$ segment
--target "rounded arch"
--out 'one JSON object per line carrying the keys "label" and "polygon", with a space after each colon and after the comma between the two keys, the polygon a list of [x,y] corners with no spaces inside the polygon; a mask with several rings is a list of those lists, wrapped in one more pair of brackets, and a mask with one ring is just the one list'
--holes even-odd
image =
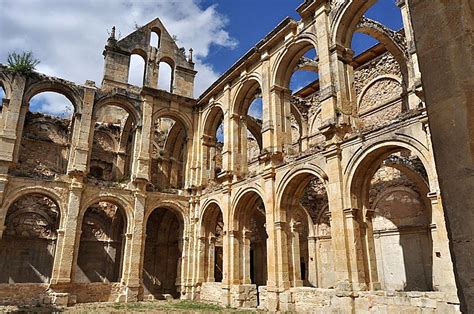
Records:
{"label": "rounded arch", "polygon": [[147,59],[148,61],[147,53],[143,49],[139,48],[134,48],[130,54],[128,63],[127,84],[141,87],[145,85],[145,81],[147,69]]}
{"label": "rounded arch", "polygon": [[107,202],[117,206],[122,213],[125,220],[125,229],[127,233],[132,232],[132,224],[134,215],[133,211],[133,207],[131,203],[122,196],[114,195],[102,194],[104,195],[98,195],[89,199],[81,208],[78,217],[78,224],[82,224],[84,216],[88,209],[92,206],[100,202]]}
{"label": "rounded arch", "polygon": [[[150,29],[150,33],[149,34],[150,38],[149,42],[152,47],[159,49],[161,45],[161,40],[162,34],[161,29],[155,26]],[[156,37],[153,41],[153,37],[156,36]]]}
{"label": "rounded arch", "polygon": [[408,61],[405,51],[404,53],[406,44],[403,40],[403,43],[400,34],[397,42],[397,34],[380,23],[370,19],[362,17],[361,21],[357,24],[354,30],[354,33],[358,32],[369,36],[375,39],[385,46],[386,48],[399,64],[400,68],[405,85],[407,85],[408,79]]}
{"label": "rounded arch", "polygon": [[296,105],[294,103],[290,103],[290,107],[291,113],[294,117],[299,127],[300,138],[302,135],[303,137],[303,125],[304,127],[303,119],[303,115]]}
{"label": "rounded arch", "polygon": [[144,220],[144,221],[148,221],[149,218],[152,213],[157,209],[161,208],[165,208],[170,210],[174,212],[179,218],[184,227],[186,211],[184,207],[179,205],[175,202],[168,200],[160,200],[151,203],[149,207],[148,205],[145,213]]}
{"label": "rounded arch", "polygon": [[[169,92],[172,93],[174,88],[174,76],[176,62],[170,57],[166,56],[161,58],[158,64],[159,64],[158,83],[158,88]],[[163,67],[163,62],[167,66]]]}
{"label": "rounded arch", "polygon": [[319,126],[316,124],[321,123],[320,118],[321,120],[321,108],[318,108],[314,114],[312,118],[312,121],[310,122],[309,131],[308,131],[310,136],[316,135],[316,134],[320,133]]}
{"label": "rounded arch", "polygon": [[96,133],[96,135],[100,135],[104,137],[108,143],[110,143],[112,147],[111,146],[112,150],[115,150],[119,148],[119,146],[117,140],[108,132],[104,130],[99,129],[95,131]]}
{"label": "rounded arch", "polygon": [[378,1],[376,0],[368,0],[366,1],[353,1],[347,2],[341,5],[335,13],[335,16],[332,24],[332,28],[331,40],[332,44],[336,44],[341,45],[345,47],[350,47],[351,45],[352,36],[357,25],[363,16],[366,11]]}
{"label": "rounded arch", "polygon": [[199,226],[200,228],[199,233],[201,237],[206,236],[205,233],[209,228],[210,230],[209,225],[217,222],[218,216],[221,215],[224,217],[224,213],[221,206],[219,204],[216,200],[212,200],[207,202],[204,208],[201,213],[199,220]]}
{"label": "rounded arch", "polygon": [[430,152],[426,147],[417,141],[407,137],[402,140],[398,136],[398,139],[394,139],[386,140],[374,143],[367,148],[360,148],[353,156],[347,165],[344,172],[347,174],[345,184],[345,190],[350,194],[352,206],[356,208],[361,206],[361,201],[359,196],[365,185],[364,182],[367,178],[367,174],[371,171],[374,172],[381,162],[392,154],[404,150],[409,151],[419,158],[427,173],[430,189],[437,190],[437,179],[434,167],[430,161]]}
{"label": "rounded arch", "polygon": [[112,96],[108,96],[101,98],[95,103],[92,115],[93,117],[97,117],[98,111],[107,106],[115,106],[124,109],[132,118],[136,125],[141,125],[141,112],[138,106],[129,101],[127,97],[118,95],[114,95]]}
{"label": "rounded arch", "polygon": [[259,90],[261,91],[262,83],[261,76],[257,73],[252,73],[246,77],[239,85],[232,102],[231,112],[238,115],[242,116],[246,115],[249,108],[251,104]]}
{"label": "rounded arch", "polygon": [[315,49],[317,53],[317,39],[315,34],[302,33],[281,53],[276,62],[272,70],[273,75],[272,80],[272,85],[277,85],[285,88],[289,86],[291,77],[293,73],[295,68],[303,55],[310,50]]}
{"label": "rounded arch", "polygon": [[171,119],[175,121],[180,123],[184,128],[187,136],[188,136],[193,133],[193,130],[192,125],[193,125],[192,121],[188,115],[183,113],[178,110],[166,108],[167,109],[161,109],[155,112],[153,115],[152,121],[157,121],[158,119],[165,118]]}
{"label": "rounded arch", "polygon": [[204,123],[203,134],[212,137],[214,137],[216,132],[219,125],[223,120],[224,116],[224,112],[220,104],[214,104],[205,112]]}
{"label": "rounded arch", "polygon": [[[305,207],[297,205],[303,195],[306,188],[311,181],[315,178],[321,182],[324,188],[324,192],[328,198],[327,191],[328,176],[319,167],[312,165],[307,165],[298,167],[288,172],[279,183],[277,187],[277,202],[281,211],[280,215],[285,218],[288,214],[287,209],[296,209],[299,211],[304,213],[304,218],[307,222],[310,235],[314,235],[314,230],[313,225],[315,224],[315,220]],[[319,212],[324,209],[321,208]]]}
{"label": "rounded arch", "polygon": [[264,199],[263,194],[264,196],[264,193],[260,186],[259,188],[256,187],[247,187],[249,188],[244,188],[238,191],[234,197],[233,198],[231,204],[232,208],[235,208],[236,204],[240,203],[239,202],[245,194],[252,192],[253,192],[259,196],[262,200]]}
{"label": "rounded arch", "polygon": [[6,213],[13,203],[23,197],[30,195],[43,195],[51,199],[58,207],[60,215],[60,221],[59,228],[62,228],[64,218],[67,214],[64,212],[65,202],[61,197],[61,196],[51,189],[43,187],[27,187],[25,188],[17,189],[17,190],[6,196],[2,207],[4,208]]}
{"label": "rounded arch", "polygon": [[140,48],[136,48],[131,51],[130,55],[138,55],[143,58],[143,59],[145,62],[145,64],[147,59],[147,55],[146,51]]}
{"label": "rounded arch", "polygon": [[68,84],[63,83],[56,80],[41,80],[30,85],[28,85],[23,96],[23,103],[25,106],[29,104],[30,100],[35,96],[41,93],[46,92],[52,92],[60,94],[67,98],[70,101],[74,108],[75,113],[82,113],[82,96],[80,90],[75,86]]}
{"label": "rounded arch", "polygon": [[204,208],[202,209],[199,217],[199,221],[203,221],[202,220],[208,208],[212,206],[216,206],[219,207],[220,210],[223,216],[224,216],[224,211],[223,213],[222,207],[217,199],[211,198],[212,199],[208,199],[202,204],[201,208]]}
{"label": "rounded arch", "polygon": [[238,230],[242,228],[249,223],[250,218],[248,214],[249,209],[253,209],[259,200],[264,200],[263,195],[258,189],[254,188],[248,188],[241,191],[237,194],[232,203],[232,209],[231,220],[229,228],[233,228],[233,230]]}
{"label": "rounded arch", "polygon": [[9,99],[10,99],[12,92],[11,82],[9,78],[3,73],[0,73],[0,88],[2,88],[5,94],[4,98]]}
{"label": "rounded arch", "polygon": [[402,88],[403,87],[403,83],[399,76],[388,74],[384,74],[386,75],[381,75],[376,77],[370,81],[364,86],[360,92],[360,94],[357,99],[357,110],[359,110],[361,103],[361,102],[367,91],[370,88],[376,83],[383,80],[389,80],[394,81],[399,84]]}
{"label": "rounded arch", "polygon": [[291,181],[298,177],[302,179],[305,177],[307,178],[313,176],[318,178],[324,185],[326,189],[327,187],[328,177],[326,173],[319,167],[315,165],[310,164],[308,165],[300,165],[292,169],[285,174],[278,184],[276,192],[278,196],[277,203],[280,204],[281,202],[282,194],[285,190]]}

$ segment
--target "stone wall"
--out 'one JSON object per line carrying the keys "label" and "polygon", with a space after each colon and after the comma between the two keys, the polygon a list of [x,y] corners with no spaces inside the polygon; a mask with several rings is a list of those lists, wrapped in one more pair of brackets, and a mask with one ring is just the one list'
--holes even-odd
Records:
{"label": "stone wall", "polygon": [[201,285],[200,296],[200,300],[206,302],[217,304],[221,304],[222,302],[222,287],[221,289],[222,284],[219,282],[206,282]]}
{"label": "stone wall", "polygon": [[448,298],[444,293],[436,292],[394,292],[384,291],[358,292],[344,292],[331,289],[324,289],[301,287],[303,288],[290,288],[291,301],[288,305],[288,309],[301,313],[346,313],[350,312],[363,313],[459,313],[459,305],[451,303]]}
{"label": "stone wall", "polygon": [[0,305],[38,305],[43,304],[43,300],[46,295],[49,288],[49,284],[20,283],[14,284],[0,284]]}
{"label": "stone wall", "polygon": [[71,285],[71,287],[68,292],[75,298],[76,303],[101,302],[111,302],[120,301],[120,297],[123,293],[123,288],[122,284],[118,283],[76,283]]}

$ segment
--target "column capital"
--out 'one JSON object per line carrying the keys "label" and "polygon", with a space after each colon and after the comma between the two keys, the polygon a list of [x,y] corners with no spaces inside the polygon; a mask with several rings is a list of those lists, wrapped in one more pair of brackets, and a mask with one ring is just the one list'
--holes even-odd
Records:
{"label": "column capital", "polygon": [[345,218],[348,218],[357,219],[359,215],[360,211],[360,209],[356,208],[347,208],[343,210]]}
{"label": "column capital", "polygon": [[395,3],[399,8],[401,8],[405,6],[406,4],[406,0],[396,0]]}
{"label": "column capital", "polygon": [[277,84],[274,85],[270,87],[270,92],[281,92],[286,93],[290,95],[291,95],[291,90],[289,88],[283,87],[279,85],[275,85]]}
{"label": "column capital", "polygon": [[240,234],[240,231],[234,230],[229,230],[227,234],[229,234],[227,235],[233,238],[237,238]]}
{"label": "column capital", "polygon": [[275,222],[274,225],[275,229],[280,230],[286,230],[288,226],[288,223],[284,221],[277,221],[279,222]]}
{"label": "column capital", "polygon": [[375,209],[369,208],[371,209],[366,209],[365,215],[366,219],[371,221],[374,218],[375,214]]}

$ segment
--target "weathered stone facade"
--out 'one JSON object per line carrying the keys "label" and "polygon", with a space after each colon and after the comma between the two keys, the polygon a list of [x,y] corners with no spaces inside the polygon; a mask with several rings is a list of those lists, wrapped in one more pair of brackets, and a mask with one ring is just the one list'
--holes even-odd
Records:
{"label": "weathered stone facade", "polygon": [[[297,9],[302,20],[284,20],[197,99],[192,98],[195,71],[191,50],[187,57],[157,18],[119,41],[112,32],[104,51],[105,65],[101,88],[88,80],[83,86],[37,73],[28,78],[0,68],[0,82],[5,92],[0,119],[0,304],[73,304],[77,302],[128,302],[169,297],[200,300],[237,307],[316,312],[352,311],[375,312],[457,312],[459,308],[426,112],[407,4],[398,1],[404,20],[404,32],[393,32],[382,25],[361,16],[374,1],[347,1],[306,1]],[[35,94],[48,91],[62,93],[74,104],[74,114],[70,120],[29,113],[29,101]],[[294,70],[302,66],[318,72],[319,80],[293,93],[288,87]],[[377,37],[380,44],[354,58],[350,43],[354,31]],[[128,85],[130,55],[140,54],[146,61],[142,87]],[[173,66],[170,93],[157,89],[160,62]],[[247,115],[253,99],[261,97],[263,105],[261,121]],[[160,36],[159,48],[149,46],[152,31]],[[309,49],[317,50],[317,58],[307,61],[304,56]],[[223,140],[217,136],[219,126],[223,124]]]}

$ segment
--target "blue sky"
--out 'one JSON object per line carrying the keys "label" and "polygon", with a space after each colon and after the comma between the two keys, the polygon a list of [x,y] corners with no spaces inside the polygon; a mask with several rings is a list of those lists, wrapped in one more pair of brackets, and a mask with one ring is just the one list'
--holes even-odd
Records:
{"label": "blue sky", "polygon": [[[111,26],[116,24],[118,33],[124,36],[133,31],[135,23],[143,24],[157,17],[162,20],[170,33],[178,37],[178,45],[194,49],[197,70],[195,98],[224,72],[286,17],[300,19],[295,10],[303,0],[145,0],[138,1],[126,0],[119,2],[115,0],[80,1],[74,0],[1,0],[0,21],[0,62],[4,64],[9,51],[32,51],[41,61],[37,71],[83,84],[86,80],[94,80],[99,86],[102,78],[103,60],[102,51]],[[402,25],[399,9],[394,4],[395,0],[380,0],[365,15],[380,22],[397,31]],[[65,108],[61,104],[64,99],[52,93],[38,95],[32,100],[31,109],[57,115],[64,113]],[[305,86],[317,77],[313,72],[300,72],[295,75],[289,87],[295,89]],[[355,34],[352,48],[357,54],[376,43],[372,38],[363,35]],[[258,110],[251,108],[259,116]]]}
{"label": "blue sky", "polygon": [[[304,1],[286,0],[241,0],[237,1],[225,0],[203,0],[200,5],[204,7],[211,5],[217,5],[217,10],[223,13],[227,17],[229,22],[226,28],[230,35],[238,41],[238,47],[235,49],[227,49],[224,47],[213,47],[205,60],[213,65],[218,72],[222,73],[226,70],[265,36],[270,32],[284,19],[288,16],[298,20],[299,16],[295,9]],[[370,18],[381,22],[392,29],[397,30],[403,27],[399,9],[395,4],[395,0],[379,0],[376,4],[367,11],[366,16]],[[353,49],[357,54],[369,47],[377,43],[373,38],[359,34],[357,34],[353,45]]]}

